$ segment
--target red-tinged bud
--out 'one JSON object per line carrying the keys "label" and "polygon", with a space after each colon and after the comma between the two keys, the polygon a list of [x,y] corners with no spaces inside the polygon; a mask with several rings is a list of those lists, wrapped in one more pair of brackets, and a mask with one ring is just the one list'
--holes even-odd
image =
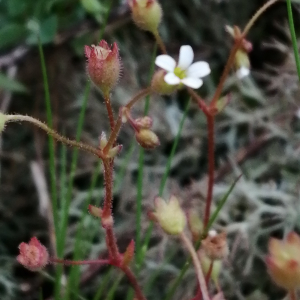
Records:
{"label": "red-tinged bud", "polygon": [[218,234],[215,230],[211,230],[208,234],[208,236],[201,242],[201,246],[205,253],[208,258],[212,260],[219,260],[224,258],[228,255],[229,251],[227,241],[227,236],[225,232]]}
{"label": "red-tinged bud", "polygon": [[157,70],[153,76],[151,83],[151,90],[155,93],[159,94],[160,95],[169,95],[176,91],[181,86],[177,85],[169,85],[169,84],[165,82],[164,78],[167,73],[165,70]]}
{"label": "red-tinged bud", "polygon": [[102,227],[105,228],[110,228],[113,226],[114,220],[113,222],[113,218],[110,213],[111,212],[105,212],[105,209],[102,214],[101,223],[102,223]]}
{"label": "red-tinged bud", "polygon": [[135,136],[137,141],[140,145],[142,147],[146,149],[153,149],[160,145],[159,139],[158,138],[156,134],[152,131],[148,129],[141,129],[137,131],[136,130]]}
{"label": "red-tinged bud", "polygon": [[159,3],[155,0],[128,0],[128,3],[132,12],[132,18],[136,25],[142,29],[148,31],[149,31],[155,34],[157,33],[159,24],[160,24],[162,17],[162,9]]}
{"label": "red-tinged bud", "polygon": [[0,133],[4,130],[5,124],[7,120],[7,119],[6,115],[0,112]]}
{"label": "red-tinged bud", "polygon": [[195,242],[199,240],[203,232],[203,223],[195,210],[191,209],[188,213],[187,216],[188,222],[188,226],[193,238],[194,243]]}
{"label": "red-tinged bud", "polygon": [[42,245],[36,237],[32,237],[28,244],[22,242],[19,246],[20,253],[17,258],[18,262],[24,266],[26,268],[32,271],[38,271],[42,269],[48,264],[49,260],[49,255],[47,250],[45,246]]}
{"label": "red-tinged bud", "polygon": [[123,266],[128,266],[132,260],[134,256],[135,246],[134,242],[132,239],[131,241],[127,247],[125,253],[123,254],[122,265]]}
{"label": "red-tinged bud", "polygon": [[299,257],[300,249],[300,238],[295,232],[291,232],[287,235],[286,240],[281,241],[272,237],[269,242],[269,254],[266,259],[266,263],[268,268],[269,273],[274,282],[281,287],[287,290],[292,290],[296,289],[300,287],[300,255]]}
{"label": "red-tinged bud", "polygon": [[111,49],[105,40],[101,40],[98,46],[91,45],[93,47],[85,46],[85,54],[88,60],[87,65],[87,70],[89,75],[91,79],[97,87],[99,87],[102,92],[105,96],[108,96],[111,90],[116,84],[118,80],[120,75],[121,65],[119,55],[119,51],[116,43],[114,43]]}
{"label": "red-tinged bud", "polygon": [[169,234],[173,235],[177,235],[183,232],[186,225],[186,217],[184,212],[181,208],[178,200],[175,196],[171,196],[168,203],[162,197],[156,197],[154,201],[155,207],[155,211],[152,215],[152,218],[156,220],[164,231]]}
{"label": "red-tinged bud", "polygon": [[103,212],[101,208],[91,205],[90,206],[89,204],[88,209],[91,215],[98,218],[102,218],[102,214]]}
{"label": "red-tinged bud", "polygon": [[152,126],[153,122],[152,118],[149,117],[149,116],[145,116],[140,118],[135,119],[135,123],[138,128],[143,129],[150,129]]}

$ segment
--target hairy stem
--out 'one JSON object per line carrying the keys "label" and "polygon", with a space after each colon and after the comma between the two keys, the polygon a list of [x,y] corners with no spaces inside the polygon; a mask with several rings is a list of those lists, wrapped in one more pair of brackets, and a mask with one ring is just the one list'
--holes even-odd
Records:
{"label": "hairy stem", "polygon": [[197,276],[197,277],[200,287],[202,294],[202,299],[205,300],[210,300],[204,275],[202,270],[201,265],[196,252],[191,241],[189,239],[185,234],[183,231],[180,235],[180,237],[183,243],[186,247],[190,254],[191,255],[194,266]]}
{"label": "hairy stem", "polygon": [[214,124],[215,120],[214,116],[208,115],[206,115],[207,119],[208,133],[208,163],[209,167],[208,174],[208,187],[206,203],[205,207],[204,222],[204,228],[206,228],[208,224],[210,216],[210,212],[211,208],[213,194],[214,178],[215,161],[214,148],[215,148],[214,141]]}
{"label": "hairy stem", "polygon": [[50,257],[49,262],[55,264],[73,265],[84,265],[101,264],[109,264],[109,260],[107,259],[100,260],[102,259],[95,260],[79,261],[66,260],[57,258],[51,258]]}
{"label": "hairy stem", "polygon": [[105,96],[104,98],[107,111],[110,124],[111,131],[113,131],[113,129],[115,125],[113,109],[112,108],[110,98],[109,96]]}
{"label": "hairy stem", "polygon": [[262,6],[256,12],[250,20],[245,27],[243,32],[242,35],[244,38],[248,33],[249,31],[257,20],[268,8],[274,4],[275,3],[280,1],[278,0],[271,0],[267,2]]}
{"label": "hairy stem", "polygon": [[143,293],[138,283],[136,278],[131,270],[128,266],[124,266],[126,267],[122,267],[123,272],[124,272],[131,284],[134,289],[136,298],[139,300],[146,300],[146,298]]}
{"label": "hairy stem", "polygon": [[[105,155],[106,154],[107,154],[111,147],[115,142],[119,133],[120,129],[122,125],[122,117],[121,112],[120,112],[117,120],[113,130],[110,136],[106,146],[105,147],[103,151]],[[134,104],[144,97],[148,95],[151,91],[150,87],[142,90],[133,97],[128,103],[125,107],[126,108],[130,110]]]}
{"label": "hairy stem", "polygon": [[156,42],[160,49],[163,54],[167,54],[166,48],[164,43],[158,31],[154,33],[154,35]]}
{"label": "hairy stem", "polygon": [[32,117],[23,115],[6,115],[7,121],[8,122],[29,122],[43,130],[49,135],[53,137],[56,140],[70,147],[74,147],[79,149],[83,151],[89,152],[98,157],[100,157],[100,151],[96,148],[94,147],[81,142],[77,142],[76,140],[71,140],[61,135],[54,130],[50,128],[44,123]]}
{"label": "hairy stem", "polygon": [[270,0],[261,7],[253,16],[247,24],[240,37],[241,38],[235,39],[235,43],[230,52],[228,59],[216,90],[210,104],[210,107],[214,107],[216,104],[221,95],[225,81],[229,73],[231,68],[234,63],[235,56],[243,40],[246,36],[258,18],[271,6],[275,3],[279,1],[280,0]]}

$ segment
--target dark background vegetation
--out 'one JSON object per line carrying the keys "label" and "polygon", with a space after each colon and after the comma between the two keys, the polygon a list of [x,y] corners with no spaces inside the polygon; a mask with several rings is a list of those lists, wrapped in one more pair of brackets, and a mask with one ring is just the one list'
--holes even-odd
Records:
{"label": "dark background vegetation", "polygon": [[[283,295],[270,281],[263,262],[268,236],[282,237],[283,233],[299,227],[299,154],[300,149],[299,92],[286,18],[285,3],[279,3],[269,10],[257,23],[249,35],[254,47],[251,54],[252,74],[242,82],[231,76],[226,83],[226,92],[231,92],[231,103],[217,119],[216,134],[216,158],[217,164],[215,198],[216,202],[226,192],[233,179],[243,172],[243,177],[232,194],[218,221],[216,228],[228,230],[231,253],[223,268],[221,283],[227,299],[282,299]],[[96,44],[110,3],[100,0],[96,8],[90,9],[88,1],[60,0],[5,0],[0,2],[0,110],[4,112],[27,114],[46,121],[44,90],[37,41],[39,35],[45,54],[55,129],[74,139],[85,88],[88,80],[85,70],[84,45]],[[46,134],[27,124],[11,124],[1,136],[0,160],[0,300],[17,299],[37,300],[39,287],[43,288],[44,299],[52,299],[52,281],[39,274],[30,273],[16,263],[19,243],[35,236],[51,248],[53,240],[48,228],[51,221],[48,200],[49,162]],[[169,53],[175,58],[181,45],[190,44],[195,52],[195,60],[204,60],[210,63],[213,72],[199,92],[207,99],[212,95],[233,42],[223,29],[226,24],[242,26],[265,1],[229,0],[161,0],[164,16],[161,32]],[[149,69],[155,42],[150,34],[142,32],[131,23],[129,10],[125,2],[114,0],[103,37],[110,43],[118,42],[123,64],[122,77],[112,96],[115,111],[149,81]],[[164,196],[174,193],[180,195],[186,209],[202,210],[206,189],[207,155],[206,127],[204,115],[192,105],[189,112],[172,166]],[[156,195],[188,96],[184,91],[170,97],[151,97],[149,114],[154,118],[154,129],[161,141],[161,146],[153,152],[146,152],[145,159],[143,199],[143,233],[148,226],[147,213]],[[114,211],[120,248],[124,248],[135,233],[135,207],[138,160],[138,148],[133,141],[133,131],[128,127],[124,127],[119,140],[124,146],[123,154],[116,160],[116,173],[122,172],[116,182]],[[177,241],[168,238],[155,228],[146,260],[139,277],[150,299],[162,299],[168,287],[179,273],[185,260],[185,254]],[[96,159],[84,153],[80,153],[75,175],[65,256],[71,259],[75,234],[97,163]],[[86,113],[82,141],[96,144],[101,131],[109,131],[102,95],[92,86]],[[81,240],[82,257],[94,257],[105,252],[105,244],[97,221],[91,220],[84,224],[84,237],[93,243]],[[85,267],[82,271],[80,294],[88,299],[92,298],[108,270],[93,270]],[[190,299],[196,290],[193,270],[187,273],[173,299]],[[63,148],[56,144],[57,185],[61,201],[64,197],[68,178],[62,179],[59,174],[64,167],[62,158]],[[92,197],[91,203],[97,203],[103,195],[101,170]],[[118,272],[111,271],[101,299],[108,299],[110,288],[119,276]],[[128,286],[126,280],[121,280],[112,299],[125,299]],[[139,117],[143,111],[143,103],[134,109],[134,114]],[[67,170],[70,171],[71,150],[67,150]],[[159,267],[159,273],[151,284],[152,276]],[[165,262],[171,251],[175,251],[172,259]],[[51,266],[47,271],[53,273]]]}

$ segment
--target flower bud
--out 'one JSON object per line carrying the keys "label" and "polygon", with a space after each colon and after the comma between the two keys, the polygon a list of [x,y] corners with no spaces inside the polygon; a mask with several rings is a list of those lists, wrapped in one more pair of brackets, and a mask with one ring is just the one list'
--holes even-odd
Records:
{"label": "flower bud", "polygon": [[99,87],[102,92],[105,96],[108,96],[110,91],[116,84],[119,78],[120,74],[121,65],[120,61],[118,48],[116,43],[114,43],[111,49],[105,40],[101,40],[98,46],[91,45],[93,47],[85,46],[85,54],[88,60],[87,65],[87,70],[89,75],[91,79],[97,87]]}
{"label": "flower bud", "polygon": [[118,145],[114,147],[109,150],[106,156],[108,158],[113,158],[120,153],[123,147],[122,145]]}
{"label": "flower bud", "polygon": [[235,67],[237,71],[237,75],[240,79],[250,74],[250,62],[248,54],[246,51],[239,49],[236,54],[235,57]]}
{"label": "flower bud", "polygon": [[7,120],[6,115],[0,112],[0,133],[4,130],[5,124]]}
{"label": "flower bud", "polygon": [[135,124],[138,128],[143,129],[150,129],[152,126],[153,122],[152,118],[149,117],[149,116],[145,116],[140,118],[135,119]]}
{"label": "flower bud", "polygon": [[127,247],[125,253],[123,254],[122,265],[123,266],[128,266],[132,260],[134,256],[135,245],[133,240],[131,240],[131,241]]}
{"label": "flower bud", "polygon": [[132,18],[136,25],[142,29],[143,30],[149,31],[153,33],[157,33],[159,24],[160,24],[162,17],[162,9],[159,3],[155,0],[128,0],[128,3],[132,12]]}
{"label": "flower bud", "polygon": [[211,274],[211,278],[218,287],[218,282],[220,274],[222,267],[222,262],[221,260],[217,260],[213,261],[208,258],[205,253],[201,248],[198,252],[198,254],[203,272],[204,272],[205,276],[209,273],[211,266],[211,265],[213,262]]}
{"label": "flower bud", "polygon": [[137,131],[136,130],[135,137],[140,146],[146,149],[153,149],[160,145],[159,139],[158,138],[156,134],[152,131],[148,129],[141,129]]}
{"label": "flower bud", "polygon": [[194,240],[195,242],[199,240],[203,232],[203,223],[195,210],[191,209],[188,213],[188,226],[193,238],[193,242]]}
{"label": "flower bud", "polygon": [[168,203],[163,199],[159,197],[155,197],[155,211],[152,215],[166,233],[173,235],[180,234],[184,230],[186,223],[186,217],[184,212],[181,208],[178,200],[175,196],[171,196],[171,197]]}
{"label": "flower bud", "polygon": [[102,209],[93,205],[89,205],[88,208],[88,210],[92,216],[99,218],[103,217],[102,216],[102,211],[103,213]]}
{"label": "flower bud", "polygon": [[169,85],[169,84],[165,82],[164,78],[166,74],[166,71],[164,70],[158,70],[153,76],[151,83],[151,87],[152,91],[158,94],[163,95],[169,95],[176,91],[179,87],[178,85]]}
{"label": "flower bud", "polygon": [[217,232],[213,230],[211,230],[208,234],[208,236],[201,242],[201,246],[205,253],[208,258],[212,260],[219,260],[225,258],[228,254],[229,251],[227,243],[226,234],[227,233],[223,232],[219,234],[217,234]]}
{"label": "flower bud", "polygon": [[108,140],[107,142],[107,138],[105,132],[102,132],[100,138],[99,146],[100,150],[103,150],[107,144]]}
{"label": "flower bud", "polygon": [[45,267],[48,263],[49,259],[49,255],[47,250],[45,246],[42,245],[36,237],[33,237],[28,244],[22,242],[19,246],[20,253],[17,258],[18,262],[24,266],[26,268],[32,271],[38,271]]}
{"label": "flower bud", "polygon": [[300,255],[299,257],[300,249],[300,238],[295,232],[291,232],[287,235],[286,240],[281,241],[272,237],[269,242],[269,254],[266,259],[266,263],[268,268],[269,273],[274,282],[281,287],[287,290],[291,290],[296,289],[300,287]]}

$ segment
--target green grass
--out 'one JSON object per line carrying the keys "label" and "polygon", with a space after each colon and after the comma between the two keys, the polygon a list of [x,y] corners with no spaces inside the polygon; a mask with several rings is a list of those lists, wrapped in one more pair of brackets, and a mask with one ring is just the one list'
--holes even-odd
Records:
{"label": "green grass", "polygon": [[294,54],[296,65],[297,72],[299,80],[300,82],[300,59],[299,54],[298,43],[296,35],[294,22],[293,17],[292,7],[291,0],[286,0],[287,4],[287,9],[289,25],[291,35]]}

